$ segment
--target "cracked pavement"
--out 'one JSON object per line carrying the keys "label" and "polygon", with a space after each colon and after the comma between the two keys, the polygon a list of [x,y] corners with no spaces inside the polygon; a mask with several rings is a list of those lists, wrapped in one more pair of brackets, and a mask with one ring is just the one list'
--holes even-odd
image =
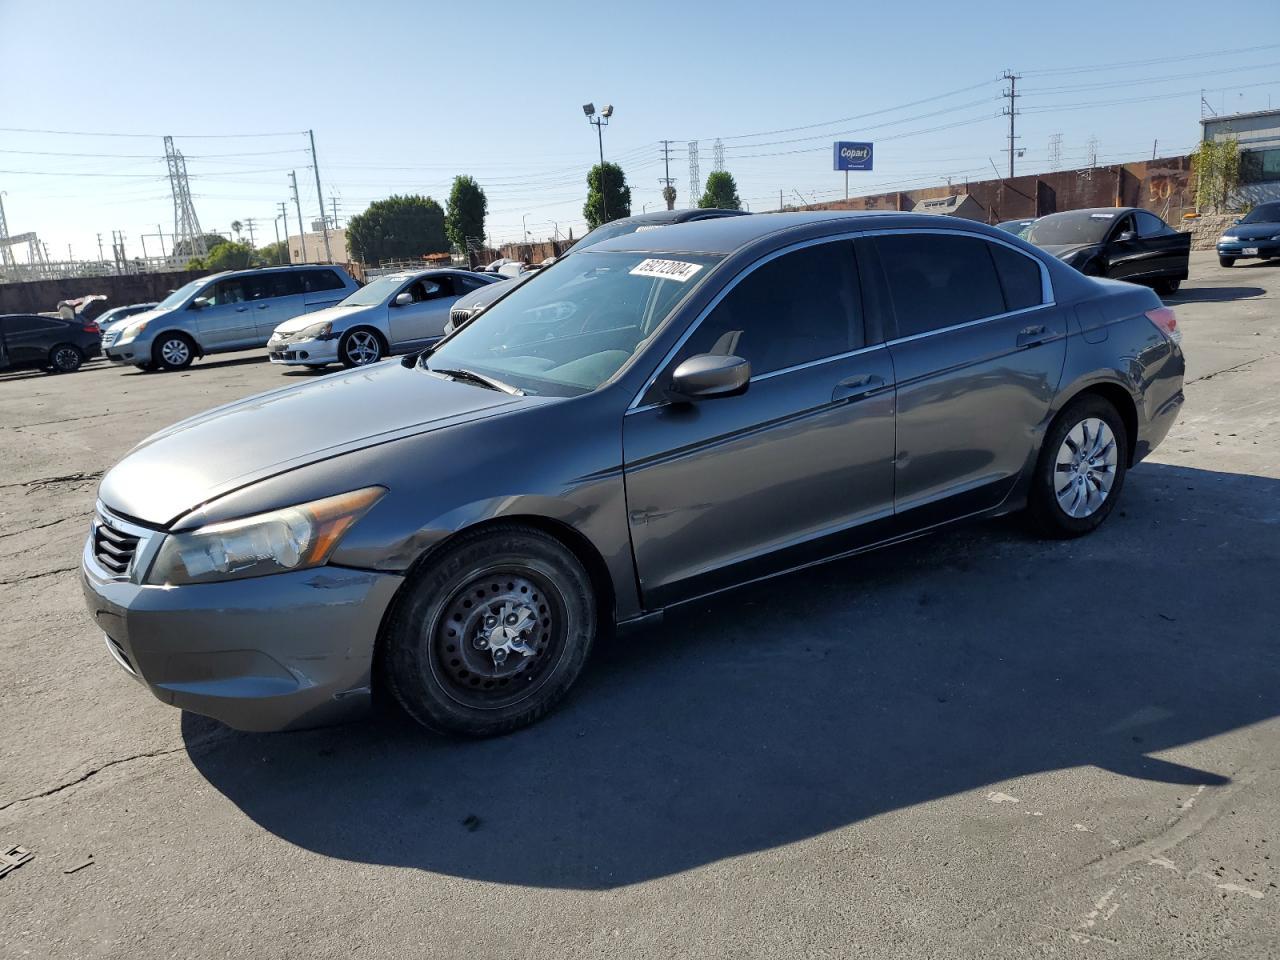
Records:
{"label": "cracked pavement", "polygon": [[1280,263],[1220,269],[1212,255],[1194,254],[1192,278],[1174,298],[1188,356],[1188,404],[1168,441],[1129,477],[1120,507],[1096,536],[1064,544],[1033,541],[1010,520],[975,525],[688,606],[658,627],[598,652],[575,696],[545,723],[512,737],[477,744],[435,740],[392,714],[345,727],[269,736],[240,734],[162,705],[116,666],[84,611],[75,571],[99,475],[142,437],[184,416],[293,379],[248,353],[202,362],[180,375],[143,375],[94,363],[75,376],[0,376],[0,716],[0,847],[21,843],[36,857],[0,880],[5,956],[56,957],[878,957],[1274,957],[1280,920],[1280,592]]}

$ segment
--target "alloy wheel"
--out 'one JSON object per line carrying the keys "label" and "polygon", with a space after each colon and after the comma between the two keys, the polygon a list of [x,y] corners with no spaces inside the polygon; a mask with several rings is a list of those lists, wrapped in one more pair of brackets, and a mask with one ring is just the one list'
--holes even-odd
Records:
{"label": "alloy wheel", "polygon": [[1081,519],[1092,516],[1105,502],[1116,479],[1119,455],[1115,435],[1105,421],[1095,417],[1090,417],[1078,423],[1067,433],[1057,454],[1054,475],[1054,491],[1059,506],[1070,518]]}
{"label": "alloy wheel", "polygon": [[365,365],[375,362],[381,358],[381,345],[376,335],[371,332],[363,330],[357,330],[348,335],[345,352],[352,365]]}
{"label": "alloy wheel", "polygon": [[81,362],[81,356],[75,348],[68,346],[58,347],[52,358],[53,365],[59,372],[73,372],[79,369]]}

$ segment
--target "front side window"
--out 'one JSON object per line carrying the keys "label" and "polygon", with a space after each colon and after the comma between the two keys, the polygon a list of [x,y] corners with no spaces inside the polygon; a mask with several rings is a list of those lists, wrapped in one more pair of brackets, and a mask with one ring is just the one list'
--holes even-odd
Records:
{"label": "front side window", "polygon": [[1158,217],[1148,212],[1140,211],[1135,213],[1139,236],[1146,237],[1159,236],[1171,232],[1164,222]]}
{"label": "front side window", "polygon": [[1006,312],[1004,296],[989,247],[993,245],[978,237],[941,234],[909,233],[877,236],[875,242],[893,304],[898,337],[912,336]]}
{"label": "front side window", "polygon": [[209,301],[211,306],[220,306],[230,304],[240,303],[247,299],[242,278],[230,278],[214,283],[204,295]]}
{"label": "front side window", "polygon": [[844,240],[807,247],[782,255],[755,268],[737,283],[702,322],[670,365],[671,371],[686,358],[701,354],[739,355],[751,364],[751,374],[756,376],[850,352],[866,345],[864,320],[851,240]]}
{"label": "front side window", "polygon": [[705,279],[721,258],[709,255],[594,252],[589,249],[557,264],[555,268],[513,288],[508,294],[451,337],[426,360],[429,370],[464,370],[494,378],[532,394],[571,396],[595,390],[645,347],[676,306]]}

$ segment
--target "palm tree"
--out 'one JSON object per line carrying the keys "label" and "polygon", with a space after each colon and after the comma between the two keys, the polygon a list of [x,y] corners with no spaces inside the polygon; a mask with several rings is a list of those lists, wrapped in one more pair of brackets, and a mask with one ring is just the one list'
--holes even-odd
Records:
{"label": "palm tree", "polygon": [[240,237],[243,225],[239,220],[233,220],[230,225],[233,232],[234,232],[238,241]]}

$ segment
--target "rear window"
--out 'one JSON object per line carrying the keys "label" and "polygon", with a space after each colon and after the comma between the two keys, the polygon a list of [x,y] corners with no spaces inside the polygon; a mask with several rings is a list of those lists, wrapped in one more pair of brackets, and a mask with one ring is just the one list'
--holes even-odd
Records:
{"label": "rear window", "polygon": [[989,246],[1003,290],[1007,310],[1012,311],[1040,305],[1043,301],[1042,277],[1039,264],[1030,257],[1002,245],[993,243]]}

